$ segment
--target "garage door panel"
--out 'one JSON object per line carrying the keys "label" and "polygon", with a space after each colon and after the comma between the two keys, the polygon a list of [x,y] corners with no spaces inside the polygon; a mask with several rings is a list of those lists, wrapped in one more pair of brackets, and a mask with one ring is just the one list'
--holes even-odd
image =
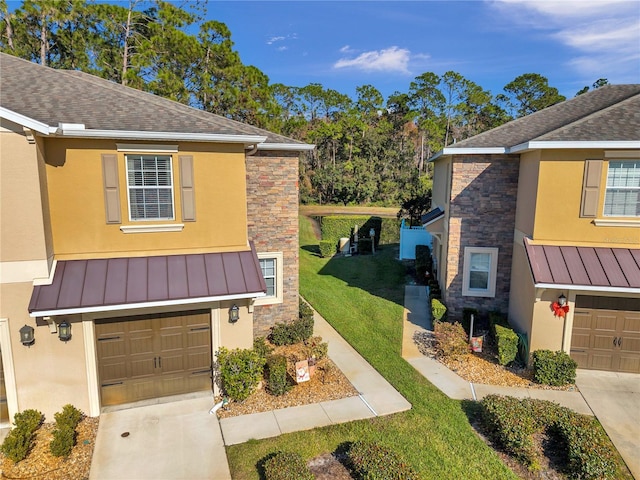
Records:
{"label": "garage door panel", "polygon": [[623,322],[622,333],[631,333],[640,336],[640,317],[624,315],[623,318],[624,318]]}
{"label": "garage door panel", "polygon": [[168,395],[172,395],[211,389],[211,339],[210,314],[202,312],[195,314],[165,314],[157,316],[134,317],[130,319],[125,318],[96,323],[97,348],[102,400],[102,405],[111,405],[131,402]]}
{"label": "garage door panel", "polygon": [[[571,343],[571,356],[578,364],[579,368],[584,368],[635,373],[640,373],[640,314],[636,311],[628,311],[618,310],[614,308],[623,299],[616,299],[601,297],[610,300],[610,310],[580,308],[577,304],[574,316]],[[599,305],[598,301],[592,301],[593,305]],[[598,297],[587,297],[591,300]]]}

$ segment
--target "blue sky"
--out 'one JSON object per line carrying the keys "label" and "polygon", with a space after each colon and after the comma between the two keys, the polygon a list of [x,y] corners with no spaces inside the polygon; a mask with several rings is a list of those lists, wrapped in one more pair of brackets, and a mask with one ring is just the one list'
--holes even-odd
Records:
{"label": "blue sky", "polygon": [[208,17],[225,23],[231,30],[232,38],[244,64],[255,66],[269,76],[270,82],[301,87],[313,82],[354,97],[357,86],[371,84],[386,98],[395,91],[408,93],[410,82],[418,75],[430,71],[440,75],[449,70],[455,71],[495,94],[502,92],[503,86],[523,73],[540,73],[565,96],[573,97],[578,90],[600,78],[607,78],[610,83],[640,83],[640,1],[509,0],[376,2],[362,1],[209,1]]}

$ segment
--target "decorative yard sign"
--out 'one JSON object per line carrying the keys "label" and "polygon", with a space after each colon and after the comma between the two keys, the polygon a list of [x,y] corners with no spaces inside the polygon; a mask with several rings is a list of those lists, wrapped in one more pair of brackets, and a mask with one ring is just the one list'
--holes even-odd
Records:
{"label": "decorative yard sign", "polygon": [[296,377],[296,382],[299,383],[305,382],[310,380],[310,377],[308,360],[303,360],[295,363]]}

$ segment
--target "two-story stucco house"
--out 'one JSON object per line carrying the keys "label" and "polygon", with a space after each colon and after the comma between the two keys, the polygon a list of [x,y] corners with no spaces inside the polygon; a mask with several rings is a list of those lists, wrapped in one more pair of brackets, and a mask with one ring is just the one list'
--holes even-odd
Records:
{"label": "two-story stucco house", "polygon": [[0,53],[0,360],[1,421],[7,424],[15,412],[37,407],[49,418],[68,402],[92,416],[100,415],[102,407],[213,389],[212,370],[218,348],[251,348],[255,335],[264,335],[275,322],[295,319],[298,311],[298,155],[312,146],[76,71],[59,71]]}
{"label": "two-story stucco house", "polygon": [[[434,164],[433,210],[425,217],[425,226],[434,236],[434,255],[438,278],[451,317],[459,319],[465,307],[475,308],[484,313],[497,310],[507,314],[514,329],[527,335],[529,352],[540,349],[568,351],[581,368],[640,373],[640,85],[608,85],[444,148],[431,159]],[[565,300],[569,310],[558,308]]]}

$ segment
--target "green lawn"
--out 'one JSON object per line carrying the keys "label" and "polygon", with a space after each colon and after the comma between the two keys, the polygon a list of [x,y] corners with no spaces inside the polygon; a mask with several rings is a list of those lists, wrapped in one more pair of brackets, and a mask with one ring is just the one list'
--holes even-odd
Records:
{"label": "green lawn", "polygon": [[339,333],[355,348],[397,389],[413,404],[411,411],[384,417],[331,426],[228,447],[227,454],[233,479],[259,479],[259,462],[269,454],[278,451],[295,451],[307,458],[334,451],[346,443],[360,439],[375,440],[395,450],[426,479],[495,479],[516,477],[476,435],[471,428],[461,402],[450,400],[401,358],[402,316],[405,275],[402,265],[394,259],[393,247],[386,246],[374,256],[359,256],[348,258],[322,259],[317,254],[317,241],[308,218],[300,217],[300,292]]}

